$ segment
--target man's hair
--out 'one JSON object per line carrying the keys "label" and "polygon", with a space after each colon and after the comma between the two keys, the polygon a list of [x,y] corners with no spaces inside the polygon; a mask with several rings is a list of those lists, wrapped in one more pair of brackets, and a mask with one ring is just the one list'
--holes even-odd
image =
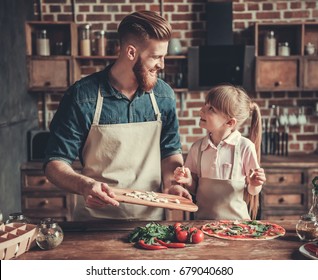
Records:
{"label": "man's hair", "polygon": [[155,12],[149,11],[139,11],[131,14],[127,16],[123,19],[119,25],[118,29],[119,39],[121,45],[127,41],[134,39],[143,42],[147,40],[152,39],[163,41],[169,41],[171,37],[171,26],[168,21]]}

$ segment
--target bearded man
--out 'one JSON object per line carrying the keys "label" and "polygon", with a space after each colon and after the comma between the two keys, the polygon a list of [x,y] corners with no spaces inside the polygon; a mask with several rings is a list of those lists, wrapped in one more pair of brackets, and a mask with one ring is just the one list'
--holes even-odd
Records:
{"label": "bearded man", "polygon": [[[104,70],[83,78],[70,87],[63,97],[50,126],[50,136],[44,166],[46,176],[53,184],[67,191],[78,194],[73,220],[114,219],[164,220],[164,212],[162,208],[119,203],[110,187],[135,189],[141,191],[151,191],[175,194],[191,199],[190,193],[174,181],[173,171],[179,166],[183,165],[174,93],[170,86],[157,77],[157,73],[164,68],[164,60],[171,35],[171,26],[164,18],[152,11],[141,11],[130,14],[123,19],[118,28],[120,44],[120,53],[114,64],[107,66]],[[81,175],[74,171],[71,165],[78,156],[83,166]]]}

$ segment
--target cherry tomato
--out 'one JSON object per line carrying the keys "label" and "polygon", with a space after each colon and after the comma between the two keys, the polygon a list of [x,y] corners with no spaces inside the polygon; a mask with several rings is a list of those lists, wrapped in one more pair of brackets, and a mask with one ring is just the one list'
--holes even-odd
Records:
{"label": "cherry tomato", "polygon": [[176,222],[174,225],[174,229],[180,228],[182,225],[180,222]]}
{"label": "cherry tomato", "polygon": [[179,230],[176,233],[176,237],[179,242],[183,242],[184,243],[188,241],[189,234],[187,230],[181,230],[183,229]]}
{"label": "cherry tomato", "polygon": [[199,229],[192,231],[191,235],[190,236],[190,242],[194,244],[196,244],[202,242],[204,239],[204,233]]}
{"label": "cherry tomato", "polygon": [[189,230],[190,234],[191,233],[198,230],[196,227],[191,227]]}

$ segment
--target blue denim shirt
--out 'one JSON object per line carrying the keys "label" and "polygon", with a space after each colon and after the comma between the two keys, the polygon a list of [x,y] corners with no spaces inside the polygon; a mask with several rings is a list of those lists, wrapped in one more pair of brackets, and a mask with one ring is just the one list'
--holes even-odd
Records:
{"label": "blue denim shirt", "polygon": [[[52,160],[62,160],[70,164],[78,157],[83,164],[82,151],[92,123],[95,111],[99,86],[100,85],[101,93],[104,98],[103,106],[100,118],[100,124],[114,124],[153,121],[156,120],[153,107],[148,93],[138,89],[134,99],[130,100],[111,86],[108,80],[108,73],[111,65],[103,70],[86,77],[77,82],[68,89],[64,95],[50,125],[50,136],[46,150],[46,156],[44,164]],[[162,127],[160,143],[161,153],[161,159],[165,158],[171,155],[181,153],[181,149],[178,121],[176,114],[176,103],[174,93],[170,86],[159,78],[153,90],[161,114],[162,122]],[[133,141],[133,139],[127,139],[127,141]]]}

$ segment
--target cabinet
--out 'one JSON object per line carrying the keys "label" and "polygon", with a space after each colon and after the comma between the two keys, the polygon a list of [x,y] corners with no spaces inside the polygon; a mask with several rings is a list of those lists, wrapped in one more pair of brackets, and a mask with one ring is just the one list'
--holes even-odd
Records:
{"label": "cabinet", "polygon": [[[287,91],[314,90],[318,89],[318,84],[317,80],[318,76],[318,60],[315,52],[311,55],[307,54],[306,47],[309,43],[313,44],[317,49],[318,45],[318,23],[310,23],[304,22],[300,23],[255,23],[255,37],[256,75],[255,79],[256,91]],[[290,49],[290,55],[286,56],[265,56],[264,41],[266,34],[271,31],[274,31],[276,42],[276,54],[278,54],[278,44],[287,42]]]}
{"label": "cabinet", "polygon": [[[77,40],[77,27],[75,23],[71,22],[46,22],[30,21],[25,24],[27,65],[29,76],[29,84],[28,86],[30,91],[43,91],[48,90],[63,91],[75,81],[75,77],[73,69],[73,57],[77,55],[78,51]],[[49,41],[49,56],[38,55],[37,48],[37,35],[41,30],[45,30]]]}
{"label": "cabinet", "polygon": [[298,219],[302,215],[308,212],[311,205],[312,193],[311,195],[312,185],[311,181],[318,173],[318,165],[317,156],[308,156],[308,158],[288,158],[288,160],[283,161],[281,157],[267,156],[263,158],[262,166],[265,170],[267,180],[263,187],[261,194],[261,219],[273,220]]}
{"label": "cabinet", "polygon": [[[42,169],[42,163],[38,162],[29,162],[21,165],[21,185],[22,207],[22,211],[26,216],[30,218],[32,222],[37,223],[43,218],[49,217],[53,218],[57,221],[72,221],[72,213],[74,209],[76,201],[76,195],[69,193],[58,188],[47,180]],[[80,164],[76,163],[75,162],[74,169],[80,173]]]}

